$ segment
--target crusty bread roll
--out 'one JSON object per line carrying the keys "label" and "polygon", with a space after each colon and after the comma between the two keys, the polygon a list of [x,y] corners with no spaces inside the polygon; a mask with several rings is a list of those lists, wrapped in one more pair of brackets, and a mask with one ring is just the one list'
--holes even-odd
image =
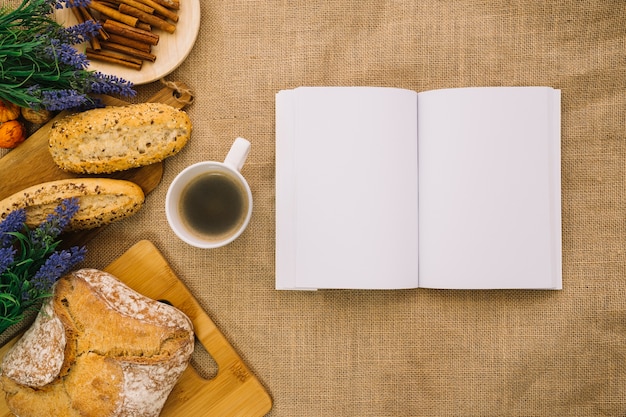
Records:
{"label": "crusty bread roll", "polygon": [[73,217],[67,230],[78,230],[89,229],[105,225],[129,216],[137,212],[141,207],[145,198],[144,193],[140,186],[130,181],[104,178],[77,178],[51,181],[29,187],[6,198],[0,202],[0,220],[6,217],[11,211],[23,208],[26,212],[26,223],[32,227],[44,222],[49,213],[53,213],[55,209],[63,199],[75,197],[79,199],[79,210]]}
{"label": "crusty bread roll", "polygon": [[67,116],[53,123],[49,137],[49,151],[54,161],[61,169],[71,172],[97,174],[121,171],[158,162],[179,152],[186,144],[191,134],[192,125],[187,113],[164,103],[142,103],[123,106],[114,106],[85,111]]}
{"label": "crusty bread roll", "polygon": [[55,284],[53,297],[47,301],[32,326],[3,358],[0,380],[9,407],[13,413],[21,417],[40,417],[44,416],[65,417],[154,417],[158,416],[170,392],[187,366],[194,347],[194,334],[191,322],[187,316],[175,308],[140,295],[108,273],[92,269],[82,269],[65,276]]}

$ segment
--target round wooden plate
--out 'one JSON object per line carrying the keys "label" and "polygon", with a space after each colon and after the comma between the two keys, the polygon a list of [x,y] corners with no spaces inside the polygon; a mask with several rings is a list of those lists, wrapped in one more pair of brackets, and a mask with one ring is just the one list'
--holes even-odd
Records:
{"label": "round wooden plate", "polygon": [[[136,85],[146,84],[157,80],[169,74],[181,64],[187,57],[196,41],[200,24],[200,0],[185,0],[180,2],[179,18],[175,32],[171,34],[157,29],[153,29],[160,37],[158,44],[151,49],[157,58],[154,63],[145,61],[142,66],[141,70],[135,70],[112,64],[96,61],[91,61],[88,69],[119,77],[131,82]],[[64,8],[55,11],[55,20],[65,26],[75,25],[77,21],[71,10]],[[84,49],[84,45],[79,47]]]}

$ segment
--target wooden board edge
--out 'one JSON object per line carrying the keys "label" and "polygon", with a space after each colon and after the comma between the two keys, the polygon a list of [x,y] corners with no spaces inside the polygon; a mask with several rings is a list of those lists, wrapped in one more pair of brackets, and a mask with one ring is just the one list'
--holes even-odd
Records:
{"label": "wooden board edge", "polygon": [[[192,367],[188,368],[190,383],[197,385],[192,387],[179,384],[175,387],[168,401],[177,396],[184,399],[182,408],[176,408],[176,413],[165,405],[163,412],[166,416],[172,411],[172,416],[180,414],[193,415],[186,407],[192,407],[193,403],[189,400],[195,396],[202,396],[205,400],[205,411],[215,415],[225,416],[246,415],[260,417],[268,413],[273,405],[273,400],[260,381],[249,368],[207,314],[184,283],[175,275],[164,256],[150,240],[140,240],[132,246],[121,256],[112,262],[105,270],[115,275],[127,285],[136,291],[149,297],[163,299],[186,314],[192,320],[197,339],[216,362],[219,371],[212,379],[203,379]],[[158,288],[145,281],[141,283],[130,283],[124,280],[126,266],[136,264],[142,256],[151,256],[150,268],[143,272],[149,276],[152,270],[158,270],[164,280],[158,284]],[[234,407],[228,402],[241,397],[250,399],[251,404],[246,402]]]}

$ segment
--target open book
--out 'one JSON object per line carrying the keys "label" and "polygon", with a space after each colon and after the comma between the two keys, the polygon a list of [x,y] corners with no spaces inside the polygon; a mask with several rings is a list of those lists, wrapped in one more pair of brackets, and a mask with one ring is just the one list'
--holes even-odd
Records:
{"label": "open book", "polygon": [[395,289],[417,288],[468,289],[562,289],[560,137],[560,91],[547,87],[489,87],[445,89],[421,92],[383,87],[303,87],[279,92],[276,97],[276,289]]}

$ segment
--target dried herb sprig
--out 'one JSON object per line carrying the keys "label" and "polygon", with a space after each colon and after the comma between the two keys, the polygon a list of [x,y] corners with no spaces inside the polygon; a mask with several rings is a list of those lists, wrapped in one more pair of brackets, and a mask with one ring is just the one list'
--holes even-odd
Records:
{"label": "dried herb sprig", "polygon": [[91,0],[23,0],[16,9],[4,8],[0,9],[0,98],[14,103],[20,106],[53,111],[77,108],[97,107],[103,105],[94,94],[112,94],[129,97],[136,95],[132,83],[115,76],[87,70],[88,61],[85,55],[77,51],[73,46],[95,37],[100,27],[98,23],[88,21],[66,28],[56,22],[51,15],[54,9],[87,5]]}
{"label": "dried herb sprig", "polygon": [[47,218],[45,222],[32,230],[26,226],[26,216],[23,209],[12,211],[0,224],[0,333],[9,327],[20,322],[27,311],[39,308],[41,301],[51,295],[54,283],[85,258],[86,247],[73,247],[69,249],[57,250],[58,245],[62,242],[58,238],[78,209],[78,199],[66,199]]}

